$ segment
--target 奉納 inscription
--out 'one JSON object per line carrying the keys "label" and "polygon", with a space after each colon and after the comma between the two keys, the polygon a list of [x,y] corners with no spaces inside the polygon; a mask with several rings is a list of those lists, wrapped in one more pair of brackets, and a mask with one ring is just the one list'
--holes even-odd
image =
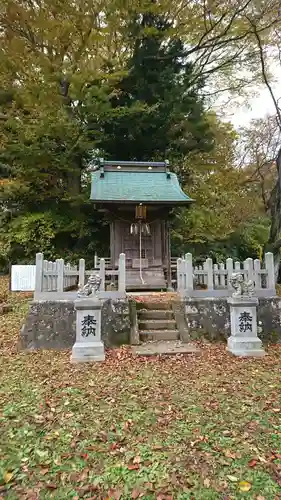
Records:
{"label": "\u5949\u7d0d inscription", "polygon": [[239,330],[241,333],[244,332],[251,331],[252,333],[252,323],[253,319],[250,313],[248,312],[241,312],[239,316]]}
{"label": "\u5949\u7d0d inscription", "polygon": [[90,335],[96,336],[96,324],[97,322],[95,317],[91,315],[88,315],[84,317],[81,323],[82,323],[81,334],[83,337],[87,337]]}

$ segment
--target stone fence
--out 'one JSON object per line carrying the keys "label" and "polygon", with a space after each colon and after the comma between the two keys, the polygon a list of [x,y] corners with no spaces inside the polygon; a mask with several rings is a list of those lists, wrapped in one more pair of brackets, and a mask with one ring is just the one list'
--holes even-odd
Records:
{"label": "stone fence", "polygon": [[97,255],[95,252],[94,259],[94,269],[99,269],[101,264],[101,261],[104,260],[105,268],[108,269],[112,267],[111,260],[111,258],[109,257],[102,258],[97,256]]}
{"label": "stone fence", "polygon": [[265,253],[264,267],[259,259],[248,258],[243,263],[239,262],[235,262],[230,258],[226,259],[226,263],[214,264],[211,258],[207,258],[202,266],[193,266],[192,254],[187,253],[184,257],[177,259],[177,290],[181,295],[191,297],[220,297],[232,295],[233,291],[230,280],[233,273],[241,273],[245,279],[250,280],[254,283],[255,291],[256,295],[260,297],[272,296],[276,295],[275,289],[274,262],[272,253]]}
{"label": "stone fence", "polygon": [[[120,254],[118,269],[113,270],[107,269],[105,259],[99,259],[99,263],[98,270],[86,270],[84,258],[79,260],[79,265],[74,266],[69,264],[65,264],[64,259],[58,259],[54,262],[50,262],[44,259],[43,253],[36,253],[36,259],[35,282],[35,292],[34,296],[36,299],[48,297],[49,292],[52,292],[52,300],[62,298],[61,294],[64,294],[70,290],[78,287],[78,284],[83,287],[86,282],[88,277],[92,274],[99,274],[101,281],[100,291],[105,297],[115,291],[123,295],[125,294],[125,281],[126,277],[125,262],[125,254]],[[112,284],[113,290],[106,290],[106,283]],[[111,282],[118,280],[116,285]]]}

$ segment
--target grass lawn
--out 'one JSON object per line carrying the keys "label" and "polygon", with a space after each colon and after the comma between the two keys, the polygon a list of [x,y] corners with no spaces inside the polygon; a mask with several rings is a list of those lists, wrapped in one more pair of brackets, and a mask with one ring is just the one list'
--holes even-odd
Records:
{"label": "grass lawn", "polygon": [[[133,359],[128,347],[108,352],[106,363],[90,365],[70,365],[70,352],[17,352],[17,338],[27,307],[27,297],[19,294],[11,299],[18,304],[13,312],[0,317],[1,372],[0,461],[0,499],[116,499],[177,499],[212,500],[244,499],[272,500],[281,498],[281,347],[275,346],[270,348],[266,357],[261,360],[247,360],[237,359],[226,353],[224,345],[202,345],[201,355],[160,359]],[[6,294],[6,281],[1,279],[0,302]]]}

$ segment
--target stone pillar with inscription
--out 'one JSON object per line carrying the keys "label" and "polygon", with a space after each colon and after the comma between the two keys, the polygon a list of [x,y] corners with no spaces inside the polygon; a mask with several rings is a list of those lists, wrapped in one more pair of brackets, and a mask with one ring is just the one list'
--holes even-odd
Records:
{"label": "stone pillar with inscription", "polygon": [[228,339],[227,346],[228,350],[233,354],[237,356],[253,356],[260,357],[265,355],[261,340],[258,338],[257,331],[257,314],[258,298],[253,296],[254,290],[253,282],[245,281],[242,275],[238,273],[234,273],[232,276],[230,281],[235,290],[232,296],[228,300],[230,307],[231,331],[231,335]]}
{"label": "stone pillar with inscription", "polygon": [[74,303],[76,311],[76,341],[72,349],[71,361],[75,363],[84,362],[105,361],[104,343],[101,340],[101,302],[97,297],[96,293],[100,285],[100,279],[96,276],[91,276],[89,279],[87,285],[78,291],[78,296]]}

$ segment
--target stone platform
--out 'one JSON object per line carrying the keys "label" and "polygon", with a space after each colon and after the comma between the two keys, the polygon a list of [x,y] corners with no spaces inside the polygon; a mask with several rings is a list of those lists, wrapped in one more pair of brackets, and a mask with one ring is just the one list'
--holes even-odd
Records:
{"label": "stone platform", "polygon": [[158,290],[166,290],[167,284],[165,279],[164,274],[163,268],[156,267],[158,268],[143,269],[142,273],[143,279],[143,283],[140,278],[140,273],[139,269],[127,269],[126,274],[126,291],[135,290],[139,291]]}

